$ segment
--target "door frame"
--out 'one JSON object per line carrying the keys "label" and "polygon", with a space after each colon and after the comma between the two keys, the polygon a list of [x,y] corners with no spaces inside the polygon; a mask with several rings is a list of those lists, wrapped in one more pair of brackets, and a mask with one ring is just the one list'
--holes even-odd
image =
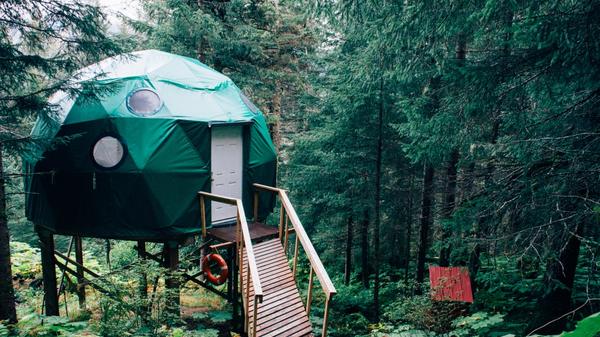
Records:
{"label": "door frame", "polygon": [[[210,192],[212,193],[212,132],[214,126],[219,128],[224,127],[241,126],[242,148],[242,165],[241,198],[242,202],[249,199],[247,197],[252,189],[249,189],[248,169],[249,163],[248,164],[250,143],[250,127],[253,123],[253,121],[241,121],[237,122],[208,122],[210,144],[209,149],[210,154],[209,155],[210,161],[209,170],[210,174],[209,187]],[[236,223],[236,219],[226,219],[213,223],[212,218],[212,207],[207,207],[208,212],[207,217],[210,221],[211,226],[216,227],[222,227],[229,226]],[[245,211],[247,211],[247,207],[245,203],[243,203]]]}

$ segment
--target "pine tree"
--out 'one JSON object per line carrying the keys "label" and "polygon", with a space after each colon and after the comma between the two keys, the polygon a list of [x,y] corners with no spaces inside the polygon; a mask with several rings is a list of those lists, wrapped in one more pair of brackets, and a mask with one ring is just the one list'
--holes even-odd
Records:
{"label": "pine tree", "polygon": [[20,152],[29,144],[41,144],[44,140],[29,139],[23,125],[34,116],[52,116],[54,107],[47,104],[47,99],[54,91],[61,90],[72,92],[77,90],[70,81],[72,73],[81,67],[98,60],[99,57],[112,54],[119,50],[118,45],[105,35],[104,18],[98,7],[80,2],[68,2],[48,0],[30,0],[24,1],[8,0],[0,3],[0,91],[0,116],[2,123],[0,132],[0,320],[16,321],[16,316],[10,259],[9,238],[6,210],[5,180],[2,156],[8,153]]}

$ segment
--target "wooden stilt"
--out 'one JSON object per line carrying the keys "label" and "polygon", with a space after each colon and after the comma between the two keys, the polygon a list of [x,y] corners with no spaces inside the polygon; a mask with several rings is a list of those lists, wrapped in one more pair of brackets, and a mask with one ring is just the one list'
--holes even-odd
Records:
{"label": "wooden stilt", "polygon": [[[227,294],[228,300],[231,304],[234,300],[233,295],[232,281],[233,279],[233,273],[229,273],[228,277],[227,278]],[[231,247],[230,245],[227,249],[227,264],[229,269],[231,269],[233,260]]]}
{"label": "wooden stilt", "polygon": [[38,234],[40,242],[42,267],[44,291],[45,314],[49,316],[59,316],[59,309],[56,277],[54,251],[54,239],[51,233],[44,231],[39,231]]}
{"label": "wooden stilt", "polygon": [[240,312],[239,313],[240,308],[238,305],[239,298],[238,289],[237,287],[238,283],[236,260],[236,250],[235,246],[228,247],[228,253],[230,257],[230,265],[229,270],[231,271],[229,277],[229,284],[228,288],[231,288],[230,300],[232,304],[233,318],[232,316],[233,322],[239,322]]}
{"label": "wooden stilt", "polygon": [[[139,287],[139,295],[141,300],[143,304],[141,307],[141,314],[142,318],[145,318],[149,312],[148,294],[147,292],[148,284],[147,275],[145,271],[140,272]],[[137,246],[138,258],[144,261],[146,260],[146,241],[138,241]]]}
{"label": "wooden stilt", "polygon": [[83,259],[83,255],[82,238],[78,236],[74,237],[75,245],[76,261],[79,265],[77,267],[77,294],[79,302],[79,308],[81,311],[86,310],[86,298],[85,287],[84,270],[83,266],[84,262]]}
{"label": "wooden stilt", "polygon": [[173,316],[178,318],[180,315],[180,283],[177,277],[174,273],[177,272],[179,260],[179,248],[177,242],[169,242],[164,244],[164,267],[169,269],[170,273],[165,280],[165,286],[169,292],[168,297],[168,309],[173,315]]}

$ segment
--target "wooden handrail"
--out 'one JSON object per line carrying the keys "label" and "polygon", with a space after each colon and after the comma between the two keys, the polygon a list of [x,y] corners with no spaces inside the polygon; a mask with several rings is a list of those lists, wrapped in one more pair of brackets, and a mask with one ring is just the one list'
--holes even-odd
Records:
{"label": "wooden handrail", "polygon": [[[239,260],[240,271],[241,271],[243,263],[243,256],[246,255],[250,277],[254,291],[254,302],[253,312],[255,317],[251,329],[251,335],[248,328],[250,308],[246,308],[245,327],[250,336],[256,336],[258,304],[263,302],[263,292],[258,272],[254,251],[242,201],[240,199],[227,197],[206,192],[200,191],[198,195],[200,203],[202,220],[202,229],[203,237],[206,237],[206,222],[205,199],[236,206],[237,210],[237,228],[238,238],[236,243]],[[242,294],[245,305],[249,305],[249,287],[248,280],[246,280],[245,292]],[[240,272],[240,284],[243,284],[242,273]]]}
{"label": "wooden handrail", "polygon": [[336,290],[318,255],[298,217],[296,212],[289,199],[286,192],[282,190],[280,193],[280,197],[282,201],[297,236],[304,249],[311,264],[315,270],[316,275],[323,288],[324,292],[328,294],[335,294]]}
{"label": "wooden handrail", "polygon": [[238,216],[240,219],[242,234],[242,238],[244,242],[244,245],[249,263],[249,268],[253,283],[254,287],[254,293],[255,297],[258,297],[261,303],[263,294],[262,288],[259,277],[258,270],[254,253],[252,245],[251,238],[242,202],[241,200],[237,199]]}
{"label": "wooden handrail", "polygon": [[[260,190],[276,193],[279,197],[282,205],[281,210],[281,214],[279,227],[280,239],[284,236],[284,248],[287,252],[287,243],[289,234],[288,223],[288,218],[296,235],[296,244],[294,250],[293,272],[295,277],[298,251],[298,241],[301,244],[307,256],[311,266],[309,282],[308,296],[306,306],[307,315],[309,314],[311,305],[312,297],[313,271],[316,275],[326,296],[323,324],[322,336],[325,337],[327,333],[328,311],[332,296],[337,293],[333,284],[303,226],[296,212],[287,195],[286,190],[270,186],[255,183],[253,185],[257,191]],[[255,199],[254,203],[255,213],[257,213],[258,205],[257,193],[255,193]],[[285,217],[284,210],[287,215]]]}

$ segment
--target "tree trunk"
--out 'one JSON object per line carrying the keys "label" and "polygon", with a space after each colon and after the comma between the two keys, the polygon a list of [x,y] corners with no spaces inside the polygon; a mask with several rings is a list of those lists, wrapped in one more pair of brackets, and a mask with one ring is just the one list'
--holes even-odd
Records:
{"label": "tree trunk", "polygon": [[278,79],[275,83],[275,87],[271,104],[271,115],[273,119],[272,126],[272,137],[277,153],[279,153],[281,146],[281,104],[282,92],[281,83]]}
{"label": "tree trunk", "polygon": [[423,283],[425,272],[425,261],[428,248],[428,242],[429,232],[431,225],[431,212],[433,197],[433,187],[434,169],[432,165],[428,163],[424,164],[423,176],[422,199],[421,205],[420,226],[419,239],[418,246],[417,259],[416,282]]}
{"label": "tree trunk", "polygon": [[451,154],[447,169],[445,192],[444,193],[444,202],[442,206],[441,215],[442,220],[441,231],[442,247],[440,251],[439,266],[447,267],[449,264],[451,248],[451,244],[447,242],[450,237],[451,229],[446,228],[447,224],[446,222],[451,218],[454,211],[456,202],[457,170],[457,166],[459,159],[459,153],[457,149],[454,149]]}
{"label": "tree trunk", "polygon": [[408,201],[406,224],[406,232],[404,252],[405,259],[405,276],[404,274],[405,281],[408,281],[410,265],[411,257],[411,251],[412,229],[412,225],[413,195],[414,175],[412,172],[409,179]]}
{"label": "tree trunk", "polygon": [[346,245],[345,268],[345,274],[344,272],[345,285],[349,285],[351,277],[352,269],[352,256],[353,234],[353,218],[350,214],[347,221],[347,236]]}
{"label": "tree trunk", "polygon": [[[502,54],[505,58],[510,56],[512,52],[511,49],[510,42],[512,39],[512,26],[514,13],[510,5],[507,2],[504,13],[504,23],[507,28],[504,38],[504,42],[502,46]],[[483,249],[480,244],[476,242],[471,252],[469,259],[469,268],[473,292],[477,289],[477,284],[476,279],[480,265],[480,256]],[[493,145],[497,144],[502,120],[499,115],[494,114],[491,116],[493,121],[490,142]],[[491,163],[487,165],[484,180],[484,184],[485,188],[490,188],[492,183],[493,176],[495,169],[495,165]],[[475,223],[473,233],[473,238],[478,239],[482,227],[487,221],[487,217],[483,216],[479,216]],[[499,105],[503,102],[499,101]]]}
{"label": "tree trunk", "polygon": [[39,230],[38,233],[40,241],[41,260],[43,277],[45,312],[46,316],[59,316],[59,311],[57,286],[54,251],[55,249],[53,235],[43,230]]}
{"label": "tree trunk", "polygon": [[580,237],[583,233],[583,224],[579,224],[574,232],[569,238],[567,243],[561,251],[557,260],[552,261],[548,264],[546,276],[546,282],[548,285],[546,293],[539,301],[538,312],[538,316],[533,321],[533,325],[529,328],[535,328],[544,326],[535,333],[546,334],[559,334],[564,330],[568,319],[564,317],[550,324],[547,323],[560,317],[570,311],[572,306],[571,299],[573,289],[581,242]]}
{"label": "tree trunk", "polygon": [[368,238],[369,216],[369,212],[367,208],[364,211],[363,219],[361,227],[361,275],[364,288],[369,288],[369,274],[368,257],[369,253],[368,246]]}
{"label": "tree trunk", "polygon": [[404,253],[406,244],[404,234],[405,223],[406,217],[404,213],[401,209],[399,204],[394,211],[396,215],[392,222],[391,227],[387,236],[389,239],[383,242],[388,242],[387,247],[393,247],[392,249],[386,250],[384,247],[384,252],[388,251],[389,258],[388,258],[390,266],[395,269],[399,269],[404,267]]}
{"label": "tree trunk", "polygon": [[[139,314],[142,318],[143,322],[148,319],[148,315],[150,311],[150,307],[148,301],[148,281],[147,274],[145,270],[141,270],[139,277],[139,295],[141,303],[139,310]],[[138,259],[145,263],[146,259],[146,242],[138,239],[137,244]]]}
{"label": "tree trunk", "polygon": [[165,280],[165,286],[168,292],[167,295],[167,311],[170,317],[167,317],[174,321],[179,319],[180,313],[180,285],[178,276],[176,275],[179,263],[179,248],[177,242],[169,242],[164,244],[164,267],[169,269],[167,278]]}
{"label": "tree trunk", "polygon": [[10,250],[10,238],[8,226],[8,221],[6,211],[6,196],[3,163],[3,153],[2,144],[0,144],[0,320],[7,320],[12,323],[16,323],[17,319],[14,292],[12,280],[12,276]]}
{"label": "tree trunk", "polygon": [[383,136],[384,98],[383,96],[384,84],[383,76],[381,76],[380,83],[379,107],[377,125],[377,130],[378,134],[377,139],[375,177],[375,202],[374,207],[375,215],[373,239],[373,244],[375,252],[374,263],[374,272],[375,276],[374,283],[373,296],[375,311],[375,320],[378,321],[379,317],[379,293],[380,283],[379,268],[381,256],[380,251],[380,234],[381,212],[381,186],[382,164]]}
{"label": "tree trunk", "polygon": [[[452,248],[450,242],[447,242],[450,237],[450,229],[446,228],[447,222],[452,216],[455,209],[456,201],[457,177],[457,168],[460,153],[456,147],[451,152],[447,168],[446,184],[444,196],[444,202],[442,208],[442,232],[441,230],[442,247],[440,253],[439,265],[445,267],[449,266],[450,260],[450,255]],[[459,34],[455,54],[458,67],[463,67],[466,57],[466,37],[463,33]]]}

